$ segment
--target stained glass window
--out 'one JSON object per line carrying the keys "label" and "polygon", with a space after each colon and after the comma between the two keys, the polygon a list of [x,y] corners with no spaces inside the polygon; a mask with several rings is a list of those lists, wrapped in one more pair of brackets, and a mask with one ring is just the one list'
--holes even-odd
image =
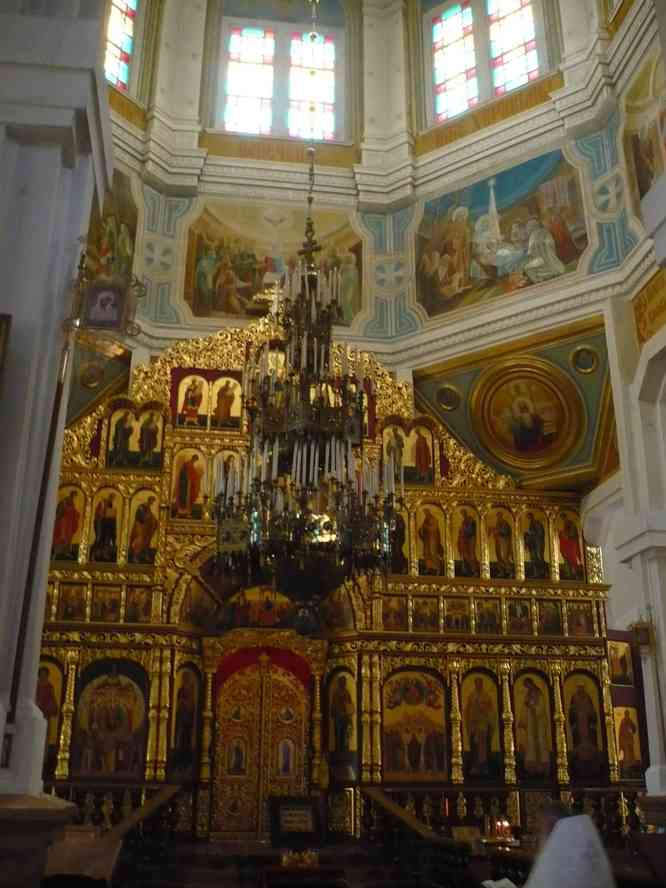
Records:
{"label": "stained glass window", "polygon": [[322,140],[333,140],[335,133],[335,41],[331,35],[297,32],[291,35],[290,50],[288,128],[289,136]]}
{"label": "stained glass window", "polygon": [[465,111],[477,104],[479,97],[479,92],[471,0],[464,0],[448,7],[439,15],[432,19],[432,40],[435,113],[437,122],[441,122]]}
{"label": "stained glass window", "polygon": [[487,9],[489,22],[493,92],[495,96],[500,96],[509,91],[519,87],[538,77],[540,72],[532,0],[487,0]]}
{"label": "stained glass window", "polygon": [[232,27],[229,39],[229,58],[226,76],[226,97],[224,115],[224,129],[233,132],[264,135],[272,133],[274,78],[275,35],[272,30],[256,26]]}
{"label": "stained glass window", "polygon": [[114,87],[126,92],[129,88],[130,68],[134,47],[135,28],[138,0],[111,0],[107,32],[105,60],[105,72],[106,78]]}

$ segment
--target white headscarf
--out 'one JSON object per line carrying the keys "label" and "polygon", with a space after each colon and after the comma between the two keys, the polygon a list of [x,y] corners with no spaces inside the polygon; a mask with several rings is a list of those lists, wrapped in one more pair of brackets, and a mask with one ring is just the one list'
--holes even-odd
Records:
{"label": "white headscarf", "polygon": [[599,835],[591,819],[586,815],[565,818],[558,821],[534,865],[525,888],[616,888],[610,864]]}

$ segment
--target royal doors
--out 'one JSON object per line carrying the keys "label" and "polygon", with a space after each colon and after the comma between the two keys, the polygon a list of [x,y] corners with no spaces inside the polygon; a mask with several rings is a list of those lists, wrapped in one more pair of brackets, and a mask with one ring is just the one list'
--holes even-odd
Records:
{"label": "royal doors", "polygon": [[310,678],[300,670],[293,671],[282,661],[279,650],[273,654],[264,652],[248,663],[252,652],[246,651],[237,669],[221,681],[217,689],[212,832],[225,839],[265,838],[269,832],[268,798],[272,795],[303,795],[307,787],[307,752],[310,740]]}

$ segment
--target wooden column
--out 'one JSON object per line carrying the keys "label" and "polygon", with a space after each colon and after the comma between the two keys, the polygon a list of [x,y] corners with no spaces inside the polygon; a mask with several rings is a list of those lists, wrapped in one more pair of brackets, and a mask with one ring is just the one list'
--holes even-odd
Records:
{"label": "wooden column", "polygon": [[561,665],[558,661],[552,664],[550,669],[553,689],[554,709],[555,740],[556,750],[557,782],[561,785],[568,785],[570,781],[568,766],[568,754],[565,727],[565,719],[562,700],[561,673]]}
{"label": "wooden column", "polygon": [[462,733],[461,727],[462,723],[459,692],[459,679],[460,663],[454,659],[449,665],[449,673],[451,692],[451,710],[450,714],[452,743],[451,766],[451,774],[452,782],[459,784],[464,783],[463,768],[463,756]]}
{"label": "wooden column", "polygon": [[601,676],[603,703],[609,767],[609,775],[611,783],[617,783],[620,779],[619,768],[612,703],[610,689],[611,684],[607,659],[601,660]]}
{"label": "wooden column", "polygon": [[363,782],[370,782],[371,774],[372,741],[370,727],[370,678],[369,661],[370,655],[361,654],[361,668],[360,672],[361,680],[361,727],[362,743],[361,766],[361,778]]}
{"label": "wooden column", "polygon": [[211,778],[211,753],[212,735],[213,707],[212,693],[213,685],[213,670],[206,670],[205,675],[204,702],[204,707],[202,713],[202,737],[200,757],[199,777],[200,783],[208,783]]}
{"label": "wooden column", "polygon": [[507,660],[500,664],[500,670],[502,685],[502,715],[504,746],[504,768],[505,784],[516,784],[516,765],[515,754],[514,721],[509,678],[511,666]]}
{"label": "wooden column", "polygon": [[78,651],[67,651],[67,666],[66,687],[64,701],[62,708],[62,722],[60,732],[55,774],[57,780],[67,779],[69,775],[69,764],[74,708],[74,698],[77,666],[79,655]]}
{"label": "wooden column", "polygon": [[372,741],[371,772],[371,778],[374,783],[381,783],[382,765],[381,715],[381,681],[380,658],[379,654],[373,654],[371,660],[371,710],[370,714]]}
{"label": "wooden column", "polygon": [[155,780],[157,749],[158,741],[158,716],[160,697],[161,663],[161,649],[153,649],[151,658],[150,673],[150,685],[148,719],[148,731],[145,772],[145,781],[150,782]]}
{"label": "wooden column", "polygon": [[168,749],[168,730],[171,696],[171,650],[165,648],[162,653],[160,693],[160,702],[158,720],[158,733],[157,750],[155,766],[155,779],[163,782],[166,778],[166,768]]}
{"label": "wooden column", "polygon": [[312,732],[313,754],[311,765],[311,784],[315,787],[319,786],[320,779],[322,736],[321,684],[322,676],[314,674],[313,679],[314,690],[313,699]]}

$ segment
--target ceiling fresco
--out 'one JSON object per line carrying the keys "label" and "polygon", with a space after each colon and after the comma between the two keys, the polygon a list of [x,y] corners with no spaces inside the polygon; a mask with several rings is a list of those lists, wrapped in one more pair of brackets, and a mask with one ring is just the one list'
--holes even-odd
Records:
{"label": "ceiling fresco", "polygon": [[604,331],[599,318],[540,336],[470,355],[415,372],[414,381],[417,403],[445,425],[460,441],[501,472],[510,474],[525,487],[587,488],[613,472],[619,465]]}

